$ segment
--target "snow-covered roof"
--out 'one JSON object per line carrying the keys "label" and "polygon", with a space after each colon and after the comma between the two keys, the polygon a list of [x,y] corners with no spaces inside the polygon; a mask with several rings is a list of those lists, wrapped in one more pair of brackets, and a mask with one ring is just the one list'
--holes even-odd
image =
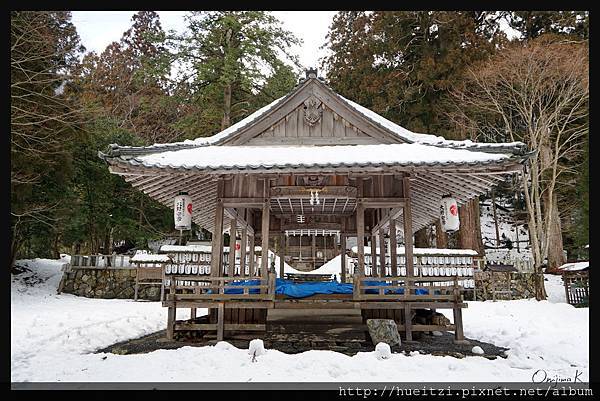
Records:
{"label": "snow-covered roof", "polygon": [[509,154],[476,152],[462,149],[437,148],[433,151],[431,146],[416,144],[376,144],[369,145],[313,146],[261,147],[259,153],[256,147],[246,146],[211,146],[162,152],[139,156],[128,160],[130,164],[148,167],[219,170],[224,169],[230,170],[237,169],[316,167],[342,167],[357,166],[364,167],[429,165],[427,166],[450,165],[488,164],[497,163],[510,159]]}
{"label": "snow-covered roof", "polygon": [[515,154],[526,154],[526,145],[521,142],[499,143],[479,143],[468,140],[448,140],[440,136],[413,132],[338,94],[318,79],[307,79],[288,94],[277,99],[256,111],[240,121],[221,131],[209,137],[199,137],[195,139],[163,144],[155,144],[143,147],[121,146],[112,143],[107,155],[100,153],[101,157],[110,156],[144,154],[209,146],[214,145],[221,145],[241,131],[249,127],[271,112],[284,105],[287,99],[291,98],[310,83],[313,82],[320,86],[328,93],[375,125],[381,128],[402,142],[441,147],[466,149]]}
{"label": "snow-covered roof", "polygon": [[507,151],[526,147],[522,142],[498,143],[477,143],[470,140],[448,140],[443,137],[429,134],[416,133],[409,130],[356,103],[337,94],[337,96],[354,109],[375,123],[385,128],[404,140],[413,143],[428,145],[468,149],[481,149],[502,151],[503,149]]}
{"label": "snow-covered roof", "polygon": [[559,267],[560,270],[565,271],[580,271],[589,268],[589,261],[585,261],[583,262],[567,263]]}
{"label": "snow-covered roof", "polygon": [[[476,256],[479,254],[475,251],[470,249],[452,249],[430,248],[413,248],[413,256],[436,255],[461,256]],[[403,255],[405,252],[405,247],[397,247],[397,255]],[[365,246],[364,251],[365,254],[371,254],[371,247]],[[354,253],[358,252],[358,246],[353,246],[350,250]],[[376,252],[380,254],[380,248],[376,248]]]}
{"label": "snow-covered roof", "polygon": [[150,263],[154,262],[159,263],[169,262],[171,260],[169,256],[164,254],[155,254],[143,253],[137,252],[130,260],[130,262],[146,262]]}

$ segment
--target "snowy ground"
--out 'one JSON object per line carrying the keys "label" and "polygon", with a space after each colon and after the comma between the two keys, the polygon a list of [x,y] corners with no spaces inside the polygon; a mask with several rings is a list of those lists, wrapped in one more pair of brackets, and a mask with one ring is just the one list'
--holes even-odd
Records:
{"label": "snowy ground", "polygon": [[11,295],[11,381],[254,381],[332,381],[336,382],[367,381],[530,381],[535,370],[544,369],[550,377],[573,377],[578,370],[580,379],[587,380],[589,376],[589,321],[587,308],[577,309],[565,303],[559,276],[548,276],[549,301],[539,302],[532,300],[471,302],[463,314],[466,336],[510,348],[507,359],[488,360],[481,357],[457,358],[415,354],[410,356],[395,354],[389,359],[379,360],[374,352],[360,353],[352,357],[330,351],[312,351],[294,355],[268,350],[253,363],[247,350],[236,348],[224,342],[209,347],[185,347],[175,350],[162,350],[139,355],[93,354],[94,350],[165,328],[167,311],[157,302],[135,302],[128,300],[111,300],[89,299],[66,294],[56,295],[62,261],[35,260],[25,261],[36,274],[24,273],[13,277]]}

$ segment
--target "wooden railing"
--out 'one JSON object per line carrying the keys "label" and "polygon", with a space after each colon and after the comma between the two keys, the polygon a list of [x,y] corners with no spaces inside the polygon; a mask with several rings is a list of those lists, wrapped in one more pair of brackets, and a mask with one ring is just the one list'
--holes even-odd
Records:
{"label": "wooden railing", "polygon": [[[358,300],[407,301],[438,301],[461,302],[462,298],[461,292],[464,288],[459,285],[459,276],[445,277],[411,277],[398,276],[394,277],[358,277],[356,281],[354,293],[354,298]],[[426,289],[428,294],[416,294],[416,289]],[[370,285],[364,282],[375,282],[384,284],[386,285]],[[400,288],[404,293],[399,293]],[[372,290],[376,290],[375,294]]]}
{"label": "wooden railing", "polygon": [[[263,300],[268,301],[274,299],[275,291],[275,274],[271,273],[267,278],[214,277],[173,275],[166,275],[166,287],[169,293],[166,297],[167,301],[210,301],[243,300]],[[248,285],[240,281],[259,280],[260,284],[256,284]],[[242,289],[240,294],[227,293],[227,290],[235,290]],[[250,293],[251,291],[258,289],[260,293]]]}

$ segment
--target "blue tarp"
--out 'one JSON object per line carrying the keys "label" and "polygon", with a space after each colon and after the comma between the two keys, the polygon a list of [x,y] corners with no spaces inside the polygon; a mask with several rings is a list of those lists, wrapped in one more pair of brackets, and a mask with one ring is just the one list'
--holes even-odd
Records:
{"label": "blue tarp", "polygon": [[[302,298],[318,294],[353,294],[353,284],[345,283],[340,283],[336,281],[327,282],[295,283],[291,280],[277,278],[275,294],[283,294],[293,298]],[[229,284],[246,286],[255,285],[260,285],[260,280],[238,280]],[[389,286],[389,283],[377,281],[365,281],[364,284],[368,286]],[[243,294],[243,288],[231,288],[225,290],[225,294]],[[386,290],[385,294],[404,294],[404,288],[399,288],[395,290]],[[416,289],[416,295],[425,295],[429,293],[427,289]],[[259,294],[259,288],[252,288],[248,290],[250,294]],[[378,294],[378,289],[367,289],[366,294]]]}

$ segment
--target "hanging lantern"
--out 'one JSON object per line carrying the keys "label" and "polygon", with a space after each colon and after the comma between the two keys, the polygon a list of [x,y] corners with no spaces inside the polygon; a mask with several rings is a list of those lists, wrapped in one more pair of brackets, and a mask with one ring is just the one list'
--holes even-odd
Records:
{"label": "hanging lantern", "polygon": [[457,200],[449,196],[441,198],[440,207],[440,221],[442,228],[445,232],[453,232],[458,230],[460,225],[458,211],[458,206],[456,201]]}
{"label": "hanging lantern", "polygon": [[174,213],[175,229],[182,230],[190,230],[192,223],[192,198],[185,192],[181,192],[174,198]]}

